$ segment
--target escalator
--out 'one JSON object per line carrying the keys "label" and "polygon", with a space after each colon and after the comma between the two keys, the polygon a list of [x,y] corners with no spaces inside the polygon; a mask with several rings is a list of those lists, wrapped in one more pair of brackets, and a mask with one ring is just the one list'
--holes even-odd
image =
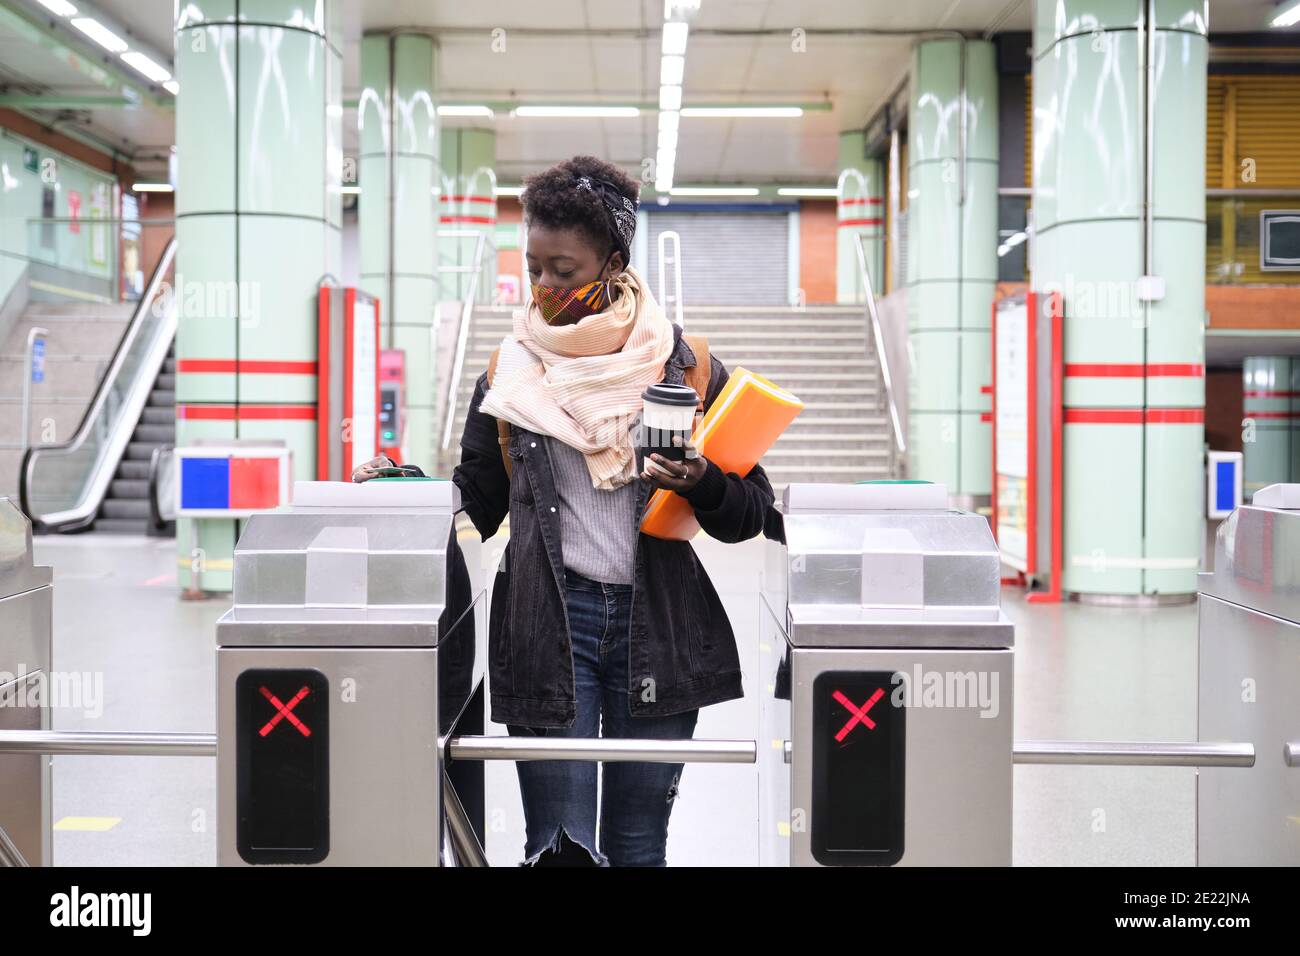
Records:
{"label": "escalator", "polygon": [[72,438],[64,443],[31,447],[23,457],[19,477],[19,502],[38,532],[105,531],[145,534],[151,523],[149,493],[150,465],[155,449],[174,442],[174,368],[172,354],[177,324],[177,306],[169,281],[177,243],[174,237],[167,244],[81,422]]}

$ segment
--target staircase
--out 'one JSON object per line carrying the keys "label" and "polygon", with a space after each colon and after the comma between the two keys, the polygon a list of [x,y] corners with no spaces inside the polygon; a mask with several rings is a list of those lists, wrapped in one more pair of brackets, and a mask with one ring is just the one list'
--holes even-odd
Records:
{"label": "staircase", "polygon": [[149,518],[149,466],[154,450],[164,445],[173,445],[175,440],[175,362],[173,345],[151,389],[148,400],[108,489],[92,527],[93,531],[128,534],[147,534]]}
{"label": "staircase", "polygon": [[[761,460],[778,496],[789,482],[842,482],[891,477],[891,435],[887,409],[877,407],[879,380],[877,361],[861,306],[810,306],[806,308],[703,306],[685,309],[684,329],[708,337],[710,351],[731,371],[740,365],[794,392],[805,404],[805,409]],[[451,446],[439,463],[439,474],[448,474],[459,459],[458,441],[476,378],[485,369],[491,353],[510,330],[513,307],[479,307],[473,315],[458,396]]]}

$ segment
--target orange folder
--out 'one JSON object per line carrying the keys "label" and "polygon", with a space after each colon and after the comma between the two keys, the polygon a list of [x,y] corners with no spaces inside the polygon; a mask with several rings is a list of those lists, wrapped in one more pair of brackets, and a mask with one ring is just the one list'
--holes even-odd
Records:
{"label": "orange folder", "polygon": [[[724,473],[747,474],[803,408],[803,403],[795,396],[769,380],[742,367],[736,367],[693,434],[693,442],[701,455],[718,465]],[[661,539],[690,540],[701,530],[690,503],[676,492],[659,489],[651,496],[640,526],[642,532]]]}

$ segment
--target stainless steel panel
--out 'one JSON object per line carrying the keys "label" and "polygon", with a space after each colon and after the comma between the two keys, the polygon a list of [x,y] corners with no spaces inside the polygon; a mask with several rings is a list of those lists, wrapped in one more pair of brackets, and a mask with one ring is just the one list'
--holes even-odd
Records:
{"label": "stainless steel panel", "polygon": [[[1300,772],[1286,764],[1284,746],[1300,736],[1300,625],[1202,593],[1200,600],[1199,693],[1199,739],[1204,742],[1252,742],[1257,755],[1253,768],[1205,768],[1198,773],[1198,864],[1205,866],[1300,866]],[[1296,521],[1279,521],[1276,515],[1264,515],[1261,524],[1250,520],[1238,527],[1238,539],[1245,528],[1278,530],[1300,526]],[[1258,592],[1250,597],[1278,611],[1289,606],[1292,596],[1284,592],[1280,595]],[[1227,592],[1244,599],[1240,578]],[[1268,574],[1270,581],[1287,581],[1287,572]],[[1259,509],[1241,507],[1233,516]],[[1294,549],[1286,563],[1294,566]],[[1224,566],[1216,563],[1216,578]],[[1254,554],[1273,549],[1257,547]]]}
{"label": "stainless steel panel", "polygon": [[899,671],[912,674],[918,665],[926,672],[986,674],[990,692],[996,675],[996,715],[983,716],[977,707],[915,705],[908,709],[906,726],[904,852],[897,866],[952,865],[1007,866],[1011,863],[1012,812],[1013,652],[1009,649],[962,651],[913,649],[837,650],[795,648],[792,652],[792,719],[790,864],[796,866],[819,866],[812,855],[810,827],[798,823],[811,818],[812,796],[811,744],[813,729],[812,686],[818,674],[827,671]]}
{"label": "stainless steel panel", "polygon": [[[0,824],[31,867],[52,865],[51,799],[50,757],[43,755],[0,754]],[[37,671],[0,686],[0,730],[49,730],[48,706],[32,706],[30,702],[40,697],[45,674]]]}
{"label": "stainless steel panel", "polygon": [[[236,848],[235,683],[240,673],[251,668],[315,668],[327,677],[331,693],[329,740],[330,853],[321,865],[439,865],[442,836],[440,807],[442,775],[437,736],[438,649],[318,649],[221,648],[217,652],[218,864],[244,866]],[[341,693],[346,679],[356,698],[350,701]]]}
{"label": "stainless steel panel", "polygon": [[[0,730],[40,731],[49,729],[48,677],[51,665],[52,603],[52,569],[33,565],[30,523],[12,499],[0,498]],[[50,766],[48,755],[0,754],[0,824],[31,866],[52,864]]]}
{"label": "stainless steel panel", "polygon": [[1300,538],[1300,512],[1245,505],[1237,509],[1221,523],[1216,534],[1213,572],[1198,575],[1198,587],[1201,593],[1294,622],[1300,622]]}

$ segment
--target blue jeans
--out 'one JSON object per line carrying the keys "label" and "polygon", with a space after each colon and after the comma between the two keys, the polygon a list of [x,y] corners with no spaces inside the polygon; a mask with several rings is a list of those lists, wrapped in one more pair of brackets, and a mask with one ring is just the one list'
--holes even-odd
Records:
{"label": "blue jeans", "polygon": [[[683,764],[622,762],[603,764],[603,783],[600,796],[600,850],[596,851],[597,769],[596,762],[556,761],[517,761],[526,826],[525,863],[534,864],[544,851],[561,849],[562,835],[585,850],[596,863],[607,866],[666,866],[667,827]],[[556,729],[507,726],[512,735],[524,736],[688,739],[693,735],[699,710],[666,716],[632,718],[628,709],[631,585],[598,582],[568,571],[566,575],[566,605],[572,640],[577,716],[571,728]]]}

